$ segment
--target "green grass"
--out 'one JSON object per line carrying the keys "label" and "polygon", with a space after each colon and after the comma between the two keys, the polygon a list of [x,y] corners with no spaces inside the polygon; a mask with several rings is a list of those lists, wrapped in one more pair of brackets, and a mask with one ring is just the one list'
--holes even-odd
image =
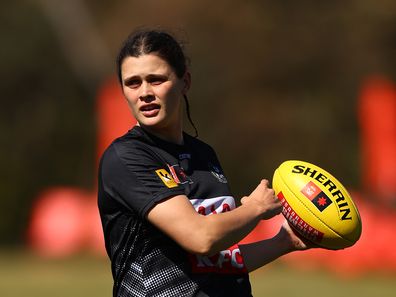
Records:
{"label": "green grass", "polygon": [[325,271],[304,271],[277,264],[270,264],[269,266],[261,269],[251,274],[251,279],[254,296],[274,296],[281,297],[286,296],[301,297],[374,297],[392,297],[396,296],[396,275],[378,275],[373,273],[358,277],[345,278]]}
{"label": "green grass", "polygon": [[107,259],[89,256],[81,256],[58,260],[51,260],[38,257],[28,253],[15,252],[7,253],[2,252],[0,255],[0,296],[9,297],[66,297],[93,296],[97,297],[104,296],[112,296],[112,282],[110,269]]}
{"label": "green grass", "polygon": [[[112,296],[112,282],[109,263],[106,258],[83,255],[65,259],[52,260],[41,258],[26,252],[8,251],[1,251],[0,256],[0,296],[9,297],[88,297],[92,296],[99,297]],[[270,265],[251,274],[254,296],[272,296],[281,297],[285,296],[324,297],[338,297],[349,296],[369,297],[376,296],[381,297],[396,296],[396,275],[379,275],[373,274],[347,279],[322,271],[304,271],[293,269],[277,263]]]}

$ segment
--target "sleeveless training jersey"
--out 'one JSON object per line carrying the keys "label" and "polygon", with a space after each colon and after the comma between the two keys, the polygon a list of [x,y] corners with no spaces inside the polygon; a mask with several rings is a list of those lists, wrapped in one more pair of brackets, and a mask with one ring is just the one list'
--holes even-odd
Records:
{"label": "sleeveless training jersey", "polygon": [[146,132],[137,125],[125,135],[117,139],[111,144],[102,157],[99,173],[98,202],[104,233],[106,249],[111,261],[112,271],[114,282],[113,295],[122,297],[131,296],[251,296],[251,289],[247,272],[237,245],[210,257],[193,255],[184,250],[173,240],[146,220],[147,212],[157,203],[173,196],[183,194],[187,196],[197,212],[203,215],[215,215],[235,208],[235,201],[231,195],[227,182],[215,153],[211,146],[184,133],[184,145],[178,145],[164,141]]}

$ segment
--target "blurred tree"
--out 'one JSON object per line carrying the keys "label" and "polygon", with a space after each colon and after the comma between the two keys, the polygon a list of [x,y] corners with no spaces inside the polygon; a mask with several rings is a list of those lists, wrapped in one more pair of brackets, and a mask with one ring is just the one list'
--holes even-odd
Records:
{"label": "blurred tree", "polygon": [[2,170],[0,181],[0,188],[3,205],[0,211],[0,243],[15,243],[22,242],[32,200],[46,185],[61,184],[71,184],[89,186],[93,185],[94,141],[93,89],[89,91],[83,87],[73,73],[61,52],[48,23],[37,6],[29,1],[9,2],[2,4],[0,15],[3,24],[0,28],[2,39],[0,51],[1,65],[0,71],[1,79],[0,84],[2,108],[0,110],[0,127],[2,134],[0,162]]}

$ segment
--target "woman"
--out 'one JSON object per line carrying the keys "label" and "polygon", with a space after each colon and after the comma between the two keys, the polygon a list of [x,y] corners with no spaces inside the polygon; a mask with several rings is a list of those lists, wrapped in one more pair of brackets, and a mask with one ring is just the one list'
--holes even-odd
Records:
{"label": "woman", "polygon": [[261,220],[270,218],[281,213],[281,205],[264,179],[251,194],[241,200],[242,206],[236,207],[220,164],[213,149],[205,143],[183,132],[182,122],[183,112],[183,100],[185,100],[189,119],[188,101],[186,96],[191,84],[191,77],[186,66],[186,59],[181,47],[167,32],[146,30],[131,34],[122,46],[117,60],[119,81],[128,104],[138,124],[123,136],[115,140],[104,153],[100,164],[98,203],[103,226],[107,252],[111,260],[114,281],[113,296],[252,296],[248,272],[260,267],[291,251],[307,249],[306,243],[296,236],[286,222],[274,238],[250,244],[237,245]]}

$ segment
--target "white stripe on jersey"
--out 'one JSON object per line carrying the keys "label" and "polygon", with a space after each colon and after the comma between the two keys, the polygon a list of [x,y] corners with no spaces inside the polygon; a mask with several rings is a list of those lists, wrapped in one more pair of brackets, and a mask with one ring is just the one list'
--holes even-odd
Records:
{"label": "white stripe on jersey", "polygon": [[235,201],[233,197],[231,196],[218,196],[220,197],[216,197],[204,199],[190,199],[190,201],[197,212],[203,215],[207,215],[225,212],[230,210],[235,209]]}

